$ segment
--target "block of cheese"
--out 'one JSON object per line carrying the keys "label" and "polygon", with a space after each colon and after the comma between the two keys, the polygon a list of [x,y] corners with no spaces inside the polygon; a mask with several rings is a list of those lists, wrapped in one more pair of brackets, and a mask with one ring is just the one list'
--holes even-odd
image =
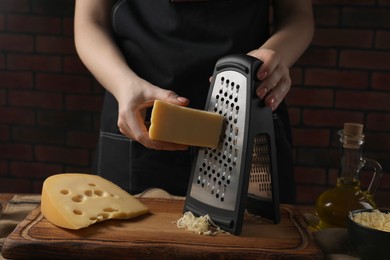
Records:
{"label": "block of cheese", "polygon": [[96,175],[76,173],[64,173],[50,176],[44,181],[41,199],[41,212],[46,219],[53,224],[61,227],[74,230],[87,227],[95,223],[109,219],[129,219],[144,214],[148,212],[148,208],[137,199],[113,183],[101,177]]}
{"label": "block of cheese", "polygon": [[223,125],[223,116],[216,113],[195,109],[189,108],[167,103],[159,100],[155,100],[151,117],[151,125],[149,129],[149,135],[151,139],[155,140],[195,146],[215,148],[219,146],[218,145]]}

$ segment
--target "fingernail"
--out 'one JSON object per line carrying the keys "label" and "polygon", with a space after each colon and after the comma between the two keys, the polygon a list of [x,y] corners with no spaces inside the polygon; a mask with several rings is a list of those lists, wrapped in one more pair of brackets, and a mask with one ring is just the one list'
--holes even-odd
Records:
{"label": "fingernail", "polygon": [[266,72],[262,72],[258,74],[258,78],[259,80],[263,80],[267,77],[268,73]]}
{"label": "fingernail", "polygon": [[267,99],[266,102],[268,105],[268,106],[272,107],[276,100],[275,97],[271,97]]}
{"label": "fingernail", "polygon": [[257,92],[257,96],[261,98],[262,99],[264,98],[268,91],[268,89],[266,88],[260,88]]}
{"label": "fingernail", "polygon": [[177,99],[178,100],[181,102],[186,103],[187,101],[187,99],[183,97],[178,96]]}

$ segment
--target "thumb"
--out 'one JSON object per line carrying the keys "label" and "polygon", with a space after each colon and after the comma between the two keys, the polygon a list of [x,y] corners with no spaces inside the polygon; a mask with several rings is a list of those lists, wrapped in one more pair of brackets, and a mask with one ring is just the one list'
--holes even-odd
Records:
{"label": "thumb", "polygon": [[188,106],[189,102],[189,101],[187,98],[179,96],[175,92],[170,90],[160,89],[156,95],[156,99],[169,103],[182,106]]}

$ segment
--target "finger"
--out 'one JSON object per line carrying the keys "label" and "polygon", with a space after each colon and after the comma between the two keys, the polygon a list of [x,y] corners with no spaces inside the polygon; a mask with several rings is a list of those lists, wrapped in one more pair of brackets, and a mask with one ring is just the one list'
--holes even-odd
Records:
{"label": "finger", "polygon": [[276,68],[280,61],[280,57],[275,51],[267,49],[259,49],[261,50],[254,51],[249,53],[249,55],[253,56],[261,60],[263,63],[260,67],[257,73],[257,76],[259,80],[263,80],[273,73],[274,69]]}
{"label": "finger", "polygon": [[152,89],[147,95],[148,95],[148,100],[161,100],[165,102],[174,104],[182,106],[186,106],[189,104],[189,100],[187,98],[183,97],[180,96],[173,91],[169,90],[167,90],[156,87],[157,88]]}
{"label": "finger", "polygon": [[288,76],[284,76],[278,83],[267,95],[265,99],[265,105],[271,107],[273,111],[276,110],[279,105],[284,98],[285,98],[289,91],[291,87],[291,80]]}
{"label": "finger", "polygon": [[266,79],[262,81],[258,88],[256,89],[256,93],[259,98],[264,99],[265,96],[273,89],[274,89],[281,79],[285,73],[288,73],[288,71],[285,71],[282,65],[280,63]]}

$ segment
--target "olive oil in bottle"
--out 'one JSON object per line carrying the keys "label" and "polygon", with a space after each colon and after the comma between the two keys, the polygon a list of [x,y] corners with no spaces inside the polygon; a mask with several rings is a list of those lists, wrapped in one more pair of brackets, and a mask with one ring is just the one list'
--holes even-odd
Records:
{"label": "olive oil in bottle", "polygon": [[[346,227],[347,219],[349,212],[356,209],[373,208],[377,208],[373,198],[374,194],[379,184],[382,169],[379,163],[373,160],[362,158],[362,149],[364,142],[363,125],[352,123],[344,123],[344,129],[337,131],[340,136],[341,150],[341,166],[336,186],[322,193],[317,200],[315,206],[316,212],[320,220],[317,226],[311,228],[315,230],[319,230],[330,227]],[[373,177],[368,189],[365,191],[362,190],[359,178],[359,172],[364,167],[371,167],[374,171]]]}

